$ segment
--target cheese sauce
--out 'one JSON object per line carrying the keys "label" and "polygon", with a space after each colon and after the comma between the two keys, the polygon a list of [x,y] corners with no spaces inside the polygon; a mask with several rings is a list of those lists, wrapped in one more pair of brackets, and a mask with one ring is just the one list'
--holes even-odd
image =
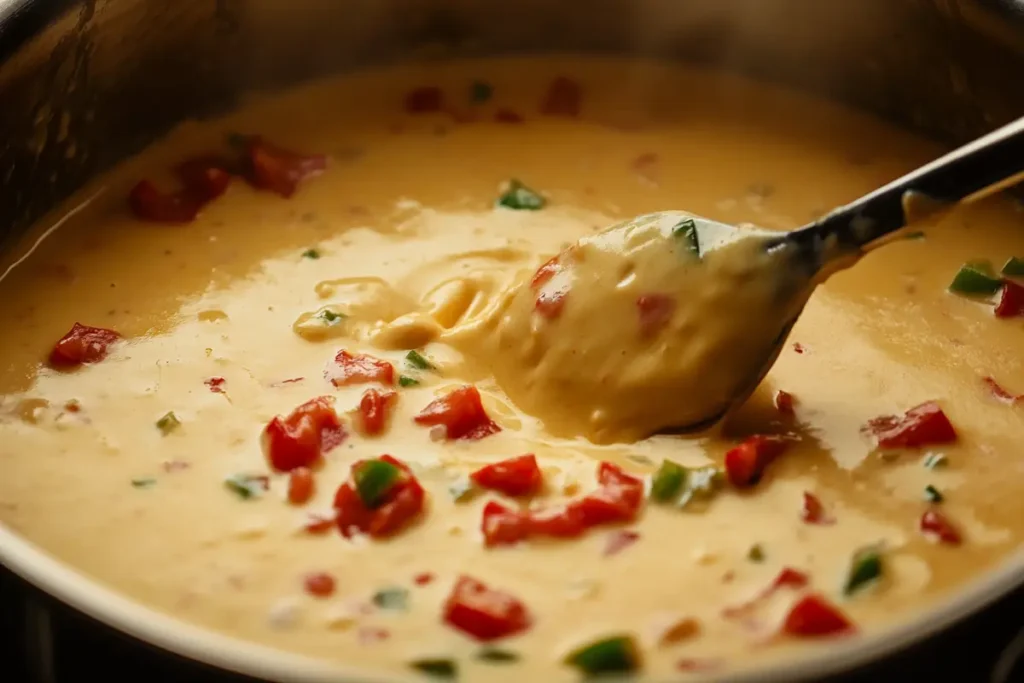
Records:
{"label": "cheese sauce", "polygon": [[[778,630],[795,602],[815,593],[867,634],[916,617],[1020,548],[1024,525],[1019,446],[1024,406],[994,392],[986,378],[1023,393],[1022,320],[994,317],[991,302],[952,295],[946,289],[963,261],[1024,256],[1019,207],[1003,196],[950,212],[923,237],[888,245],[816,290],[771,373],[721,435],[698,438],[647,434],[688,414],[689,398],[668,391],[670,377],[706,362],[708,374],[686,375],[693,392],[721,396],[723,368],[746,371],[740,359],[718,354],[714,311],[725,292],[688,290],[686,270],[659,271],[649,251],[670,227],[659,223],[636,229],[635,260],[595,236],[584,240],[587,261],[610,258],[627,285],[565,302],[563,323],[600,348],[615,327],[641,324],[636,297],[669,289],[701,297],[701,320],[667,318],[674,339],[705,334],[677,348],[657,329],[613,361],[596,362],[549,336],[529,283],[541,265],[569,244],[632,216],[679,207],[724,222],[790,230],[937,155],[937,147],[837,106],[724,76],[658,64],[604,60],[522,58],[361,73],[253,103],[222,120],[186,124],[97,182],[26,240],[0,284],[0,311],[8,331],[0,343],[0,521],[57,558],[150,607],[238,638],[338,663],[339,669],[416,680],[424,668],[455,666],[466,681],[576,680],[580,673],[563,659],[574,648],[611,635],[633,638],[637,674],[653,679],[766,665],[831,643]],[[685,505],[644,501],[627,524],[599,523],[568,539],[537,534],[513,543],[485,545],[480,520],[489,501],[539,517],[608,488],[595,479],[603,461],[649,484],[665,458],[690,469],[722,466],[724,453],[754,434],[782,436],[788,445],[754,484],[721,483]],[[302,179],[290,198],[237,177],[190,222],[161,225],[132,215],[125,198],[142,177],[171,188],[174,164],[203,153],[233,154],[225,136],[254,133],[286,149],[327,155],[326,170]],[[356,461],[384,454],[406,463],[425,492],[423,508],[387,538],[307,530],[311,519],[332,519],[335,493]],[[303,505],[289,502],[289,474],[271,468],[260,437],[271,420],[318,396],[330,396],[347,436],[312,467],[316,491]],[[450,611],[453,587],[464,574],[522,604],[529,624],[489,645],[505,654],[498,662]],[[956,442],[883,450],[863,427],[877,416],[898,415],[935,400],[956,429]],[[341,349],[391,363],[392,413],[381,435],[365,436],[356,410],[371,383],[337,383]],[[470,383],[499,431],[466,438],[414,419],[432,401]],[[544,488],[526,499],[466,489],[466,476],[487,464],[535,453]],[[76,367],[51,367],[47,354],[75,322],[120,333],[103,359]],[[882,575],[847,593],[853,556],[868,547],[881,556]],[[543,206],[524,210],[494,205],[513,177],[543,195]],[[938,543],[918,526],[930,509],[958,528],[961,544]],[[762,592],[785,567],[806,576],[739,612],[728,611]],[[751,320],[751,350],[776,336]],[[792,412],[772,404],[779,389],[792,397]],[[558,392],[537,391],[538,372]],[[665,386],[637,380],[662,372]],[[808,492],[825,510],[808,513]]]}

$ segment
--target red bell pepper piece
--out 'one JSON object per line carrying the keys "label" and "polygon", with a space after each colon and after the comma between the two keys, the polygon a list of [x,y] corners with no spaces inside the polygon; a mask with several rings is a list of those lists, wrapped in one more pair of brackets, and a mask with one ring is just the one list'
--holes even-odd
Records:
{"label": "red bell pepper piece", "polygon": [[948,418],[936,402],[928,401],[909,410],[902,416],[883,416],[870,420],[865,429],[875,435],[879,448],[913,448],[927,445],[951,443],[957,441],[957,434]]}
{"label": "red bell pepper piece", "polygon": [[930,509],[923,514],[920,520],[919,525],[921,532],[927,536],[937,539],[939,542],[950,545],[960,545],[962,541],[962,537],[958,529],[941,513],[934,509]]}
{"label": "red bell pepper piece", "polygon": [[361,398],[358,410],[358,424],[361,432],[366,435],[380,435],[387,426],[391,410],[398,399],[398,393],[389,390],[381,391],[373,388],[365,390]]}
{"label": "red bell pepper piece", "polygon": [[675,309],[675,301],[672,297],[662,294],[647,294],[637,298],[636,303],[639,315],[639,321],[641,336],[649,337],[657,334],[670,320]]}
{"label": "red bell pepper piece", "polygon": [[489,501],[484,508],[482,517],[481,530],[483,534],[485,546],[510,545],[526,539],[532,530],[530,524],[530,517],[527,513],[507,507],[495,501]]}
{"label": "red bell pepper piece", "polygon": [[802,637],[813,637],[845,634],[853,632],[855,628],[846,616],[836,607],[830,604],[823,596],[816,594],[810,594],[800,599],[790,610],[783,623],[782,630],[786,634]]}
{"label": "red bell pepper piece", "polygon": [[1024,316],[1024,286],[1007,280],[1003,284],[999,300],[994,311],[995,316],[1001,318]]}
{"label": "red bell pepper piece", "polygon": [[460,576],[444,606],[444,621],[459,630],[480,641],[491,641],[524,631],[531,625],[531,618],[524,604],[511,594],[491,589],[482,583],[467,576]]}
{"label": "red bell pepper piece", "polygon": [[245,148],[248,165],[247,179],[256,188],[269,190],[287,198],[293,195],[301,181],[321,173],[326,169],[327,161],[325,155],[304,155],[281,148],[266,142],[257,136],[246,137]]}
{"label": "red bell pepper piece", "polygon": [[756,484],[761,478],[768,465],[785,450],[788,444],[786,440],[775,436],[756,435],[748,438],[740,444],[727,452],[725,456],[724,465],[728,479],[735,487],[746,487]]}
{"label": "red bell pepper piece", "polygon": [[298,467],[309,467],[318,461],[324,453],[341,443],[346,435],[340,419],[332,406],[334,399],[330,396],[321,396],[302,404],[286,417],[275,416],[264,429],[261,441],[264,454],[274,469],[278,471],[290,471]]}
{"label": "red bell pepper piece", "polygon": [[98,362],[105,358],[109,352],[109,346],[121,339],[121,335],[115,331],[109,329],[86,326],[76,322],[68,333],[63,336],[55,345],[51,352],[49,359],[51,365],[59,367],[67,367]]}
{"label": "red bell pepper piece", "polygon": [[500,427],[490,419],[483,406],[478,390],[473,385],[466,385],[448,393],[427,405],[414,419],[417,424],[428,426],[444,425],[447,430],[447,439],[452,440],[459,439],[476,440],[501,431]]}
{"label": "red bell pepper piece", "polygon": [[[389,455],[382,455],[379,459],[395,466],[402,470],[402,478],[390,487],[379,504],[373,508],[368,507],[361,498],[352,481],[346,481],[337,489],[333,505],[337,513],[336,523],[340,532],[347,538],[358,532],[365,533],[375,538],[387,537],[402,529],[422,513],[425,507],[425,493],[421,485],[406,464]],[[356,470],[363,461],[353,463],[352,472]]]}
{"label": "red bell pepper piece", "polygon": [[333,363],[329,364],[324,374],[326,379],[337,387],[363,383],[378,382],[386,386],[393,385],[395,380],[395,372],[392,364],[374,357],[362,354],[352,354],[345,350],[340,350],[335,357]]}
{"label": "red bell pepper piece", "polygon": [[543,475],[537,463],[535,455],[531,453],[497,462],[486,466],[470,474],[472,480],[481,487],[499,491],[510,496],[524,496],[533,495],[539,492],[543,485]]}

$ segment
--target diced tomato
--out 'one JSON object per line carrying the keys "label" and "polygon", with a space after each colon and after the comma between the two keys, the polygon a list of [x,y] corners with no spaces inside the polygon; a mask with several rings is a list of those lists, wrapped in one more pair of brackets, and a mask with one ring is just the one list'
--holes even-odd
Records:
{"label": "diced tomato", "polygon": [[909,410],[901,417],[893,416],[884,416],[870,420],[865,428],[875,436],[879,447],[886,448],[913,448],[927,445],[951,443],[957,441],[957,435],[948,418],[936,402],[928,401]]}
{"label": "diced tomato", "polygon": [[836,635],[855,631],[853,625],[843,613],[836,607],[830,604],[822,595],[812,594],[803,597],[791,608],[784,621],[782,631],[790,635],[805,637]]}
{"label": "diced tomato", "polygon": [[184,187],[186,192],[204,204],[217,198],[223,194],[229,186],[231,181],[231,173],[227,170],[232,164],[226,160],[214,155],[189,158],[177,165],[176,172]]}
{"label": "diced tomato", "polygon": [[746,615],[752,610],[773,595],[780,589],[785,587],[799,590],[807,586],[810,580],[806,573],[789,567],[783,567],[773,579],[771,583],[752,598],[740,604],[723,609],[722,613],[725,618],[732,618]]}
{"label": "diced tomato", "polygon": [[321,173],[326,169],[328,159],[323,155],[304,155],[278,147],[264,141],[258,135],[246,138],[246,151],[248,166],[248,180],[256,188],[269,190],[286,198],[293,195],[301,181]]}
{"label": "diced tomato", "polygon": [[225,393],[226,380],[222,377],[212,377],[205,380],[204,383],[212,393]]}
{"label": "diced tomato", "polygon": [[415,575],[413,578],[414,583],[419,586],[427,585],[433,582],[435,578],[434,574],[427,572],[422,572]]}
{"label": "diced tomato", "polygon": [[417,87],[410,91],[405,98],[404,107],[406,112],[412,114],[417,114],[435,112],[442,110],[443,100],[443,92],[439,87],[433,86]]}
{"label": "diced tomato", "polygon": [[499,491],[510,496],[524,496],[536,494],[543,487],[543,476],[535,457],[532,453],[500,461],[484,467],[472,473],[471,478],[474,482],[482,487]]}
{"label": "diced tomato", "polygon": [[200,198],[185,191],[170,193],[161,190],[149,180],[140,180],[131,190],[128,198],[130,207],[135,215],[141,219],[153,222],[170,223],[187,223],[195,219],[204,202]]}
{"label": "diced tomato", "polygon": [[756,484],[761,478],[767,466],[787,448],[787,441],[777,436],[754,435],[748,438],[737,446],[729,450],[725,456],[724,465],[728,479],[735,487],[746,487]]}
{"label": "diced tomato", "polygon": [[986,376],[982,380],[993,396],[997,399],[1005,403],[1012,404],[1024,400],[1024,394],[1013,394],[1002,386],[992,377]]}
{"label": "diced tomato", "polygon": [[561,271],[560,255],[556,255],[543,264],[536,272],[531,280],[530,284],[532,288],[536,289],[542,286],[546,283],[557,273]]}
{"label": "diced tomato", "polygon": [[666,325],[671,318],[676,306],[675,301],[672,297],[662,294],[647,294],[637,298],[636,303],[639,315],[639,323],[641,336],[648,337],[655,335]]}
{"label": "diced tomato", "polygon": [[[350,480],[343,483],[336,492],[333,506],[337,512],[336,522],[340,532],[348,538],[358,532],[365,533],[375,538],[382,538],[393,534],[403,528],[423,511],[425,506],[425,493],[421,485],[406,464],[389,455],[383,455],[379,458],[403,470],[403,478],[390,488],[380,505],[372,509],[366,506]],[[353,472],[361,462],[355,462],[352,467]]]}
{"label": "diced tomato", "polygon": [[634,531],[626,530],[615,530],[609,535],[603,552],[604,556],[608,556],[615,555],[634,543],[640,538],[640,534]]}
{"label": "diced tomato", "polygon": [[960,545],[962,541],[962,537],[958,529],[941,513],[934,509],[930,509],[923,514],[920,520],[919,525],[920,531],[927,536],[934,538],[942,543],[950,545]]}
{"label": "diced tomato", "polygon": [[398,394],[394,391],[380,391],[371,387],[365,391],[361,398],[358,412],[359,418],[357,423],[362,433],[368,435],[380,435],[387,426],[391,409],[398,400]]}
{"label": "diced tomato", "polygon": [[303,504],[309,501],[313,494],[315,489],[315,481],[312,471],[306,467],[298,467],[290,471],[287,494],[289,502],[296,504]]}
{"label": "diced tomato", "polygon": [[337,387],[363,383],[376,382],[389,386],[394,384],[395,372],[392,364],[368,355],[360,354],[352,354],[345,350],[340,350],[325,371],[325,378]]}
{"label": "diced tomato", "polygon": [[496,122],[508,124],[519,124],[524,122],[523,116],[513,110],[505,108],[500,108],[494,113],[494,118]]}
{"label": "diced tomato", "polygon": [[810,524],[821,524],[819,525],[831,524],[833,520],[826,514],[824,506],[820,500],[815,494],[805,491],[803,494],[803,503],[800,515],[802,520]]}
{"label": "diced tomato", "polygon": [[550,115],[576,117],[580,115],[582,100],[582,88],[577,82],[565,77],[558,77],[552,81],[545,95],[540,108],[541,114]]}
{"label": "diced tomato", "polygon": [[322,572],[308,573],[304,578],[304,586],[307,593],[316,597],[327,597],[334,593],[336,584],[335,579],[329,574]]}
{"label": "diced tomato", "polygon": [[275,416],[265,428],[262,435],[262,450],[274,469],[278,471],[290,471],[298,467],[308,467],[318,461],[323,454],[342,442],[346,435],[340,419],[333,409],[333,397],[321,396],[302,404],[285,417]]}
{"label": "diced tomato", "polygon": [[485,584],[464,575],[459,577],[444,607],[444,619],[446,623],[480,641],[489,641],[509,636],[526,630],[531,625],[531,618],[524,604],[510,594],[488,588]]}
{"label": "diced tomato", "polygon": [[795,412],[795,397],[791,394],[782,390],[778,390],[775,395],[774,400],[774,404],[779,413],[785,415],[793,415]]}
{"label": "diced tomato", "polygon": [[52,366],[74,366],[102,361],[107,355],[111,345],[121,339],[121,335],[113,330],[86,326],[76,322],[68,333],[63,336],[55,345],[51,352],[49,359]]}
{"label": "diced tomato", "polygon": [[999,300],[994,311],[996,317],[1004,318],[1024,316],[1024,286],[1010,281],[1004,281]]}
{"label": "diced tomato", "polygon": [[495,501],[489,501],[485,506],[483,512],[481,526],[485,546],[510,545],[526,539],[531,531],[529,515],[521,511],[507,507]]}
{"label": "diced tomato", "polygon": [[428,404],[414,419],[416,423],[426,426],[444,425],[447,431],[446,435],[449,440],[461,439],[476,440],[501,431],[500,427],[490,419],[483,406],[478,390],[473,385],[466,385],[452,391]]}

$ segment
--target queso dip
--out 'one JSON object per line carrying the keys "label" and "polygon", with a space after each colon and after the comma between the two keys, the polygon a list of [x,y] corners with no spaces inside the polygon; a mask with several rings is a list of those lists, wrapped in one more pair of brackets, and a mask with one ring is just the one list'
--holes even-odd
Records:
{"label": "queso dip", "polygon": [[[718,433],[690,436],[628,428],[592,432],[572,406],[602,403],[602,383],[626,381],[614,372],[557,402],[530,393],[524,368],[568,378],[607,370],[573,360],[571,347],[508,350],[500,345],[502,302],[523,295],[527,325],[550,312],[548,260],[571,243],[633,216],[672,208],[768,230],[792,229],[938,155],[936,146],[827,103],[720,75],[642,62],[522,58],[361,73],[256,102],[221,120],[186,124],[88,188],[23,242],[0,284],[0,311],[9,331],[0,342],[0,521],[58,559],[156,610],[230,636],[336,663],[340,670],[404,680],[563,681],[616,670],[661,680],[765,665],[910,620],[1018,550],[1024,534],[1020,439],[1024,425],[1024,301],[1017,302],[1024,245],[1020,207],[1004,196],[950,212],[940,223],[871,254],[815,291],[767,379]],[[613,329],[697,334],[664,299],[638,300],[640,294],[573,319],[581,339]],[[690,396],[629,392],[628,409],[641,421]],[[652,376],[677,361],[647,341],[624,349]]]}

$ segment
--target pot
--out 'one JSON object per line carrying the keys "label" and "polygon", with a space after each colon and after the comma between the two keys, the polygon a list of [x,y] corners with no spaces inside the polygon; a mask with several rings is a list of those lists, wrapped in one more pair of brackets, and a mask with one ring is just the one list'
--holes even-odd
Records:
{"label": "pot", "polygon": [[[842,101],[953,146],[1024,114],[1024,93],[1017,80],[1024,69],[1024,6],[1013,0],[623,0],[501,2],[474,0],[290,0],[226,0],[161,3],[131,0],[0,0],[0,231],[1,247],[10,244],[35,220],[98,173],[139,150],[182,119],[210,116],[229,109],[254,90],[272,90],[306,79],[368,65],[415,59],[440,63],[450,57],[547,50],[637,54],[706,64],[777,82]],[[337,681],[337,673],[323,665],[201,631],[136,605],[63,566],[0,524],[0,563],[36,588],[24,619],[31,629],[44,629],[54,601],[152,647],[221,670],[270,680]],[[817,680],[857,668],[864,680],[918,677],[924,670],[915,656],[954,650],[972,630],[991,627],[993,615],[1019,627],[1024,595],[1024,556],[1018,556],[914,621],[876,635],[833,645],[808,659],[729,679],[734,681]],[[1024,679],[1010,653],[998,668],[999,683]],[[195,670],[175,679],[195,679]],[[45,649],[45,637],[32,642]]]}

